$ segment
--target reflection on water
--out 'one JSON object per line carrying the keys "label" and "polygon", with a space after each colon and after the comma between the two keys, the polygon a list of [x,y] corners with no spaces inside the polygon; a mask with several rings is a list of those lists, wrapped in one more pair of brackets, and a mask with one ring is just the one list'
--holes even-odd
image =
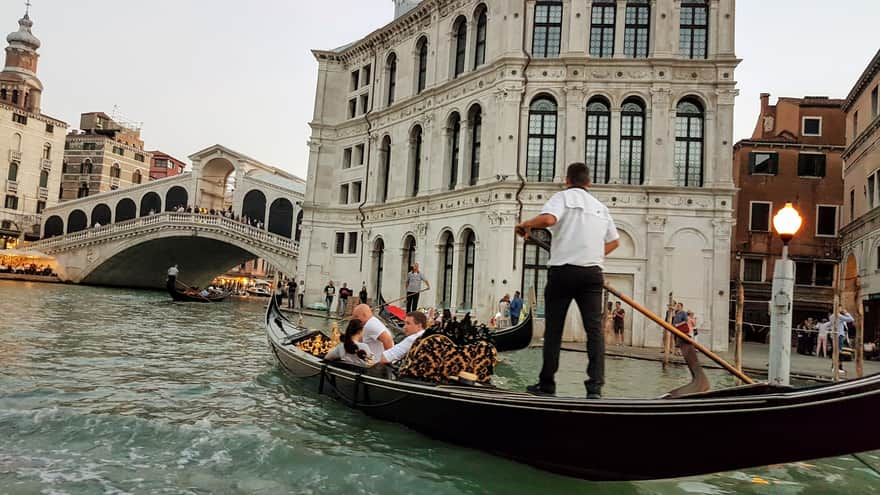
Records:
{"label": "reflection on water", "polygon": [[[679,480],[639,483],[589,483],[552,475],[474,451],[431,440],[398,425],[374,420],[315,393],[314,385],[284,378],[271,363],[261,325],[263,306],[252,302],[232,302],[215,305],[172,303],[161,293],[52,285],[29,285],[0,282],[0,423],[0,494],[44,493],[182,493],[461,494],[465,493],[714,494],[741,493],[875,493],[880,485],[877,474],[854,456]],[[652,397],[688,381],[687,370],[676,367],[664,373],[657,363],[613,359],[608,362],[607,395]],[[518,389],[532,382],[541,361],[539,349],[506,354],[498,370],[498,383]],[[567,353],[563,357],[559,388],[564,394],[581,395],[585,354]],[[723,373],[711,371],[711,379],[718,385],[732,383]],[[880,456],[862,455],[863,462],[880,468]],[[710,439],[723,444],[724,431],[717,431]],[[306,319],[309,327],[323,326],[323,321]]]}

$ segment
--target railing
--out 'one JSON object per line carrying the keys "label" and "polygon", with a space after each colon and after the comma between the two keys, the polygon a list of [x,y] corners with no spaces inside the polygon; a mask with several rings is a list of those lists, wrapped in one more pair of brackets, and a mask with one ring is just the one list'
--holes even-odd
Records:
{"label": "railing", "polygon": [[39,187],[38,190],[38,196],[40,200],[45,200],[48,198],[49,192],[48,188],[44,187]]}
{"label": "railing", "polygon": [[18,181],[8,180],[6,182],[6,192],[11,193],[17,193],[18,185]]}
{"label": "railing", "polygon": [[41,169],[47,171],[51,171],[52,165],[52,161],[53,160],[45,158],[41,159]]}
{"label": "railing", "polygon": [[12,161],[20,162],[22,158],[22,152],[18,151],[10,150],[9,155],[9,160]]}
{"label": "railing", "polygon": [[131,220],[38,241],[30,245],[31,248],[45,252],[73,246],[77,244],[103,239],[109,239],[143,229],[169,227],[167,228],[188,227],[219,228],[224,231],[239,234],[244,240],[246,244],[262,247],[270,247],[286,251],[293,256],[298,256],[299,244],[292,240],[221,216],[184,213],[167,212]]}
{"label": "railing", "polygon": [[118,177],[111,177],[110,179],[110,183],[111,187],[119,187],[120,182],[120,178]]}

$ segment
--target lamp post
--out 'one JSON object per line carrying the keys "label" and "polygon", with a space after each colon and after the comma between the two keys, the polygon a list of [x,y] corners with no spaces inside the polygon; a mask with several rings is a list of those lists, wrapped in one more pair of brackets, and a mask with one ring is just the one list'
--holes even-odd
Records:
{"label": "lamp post", "polygon": [[771,385],[782,386],[788,386],[790,381],[791,335],[792,316],[795,270],[794,262],[788,256],[788,245],[802,225],[802,218],[790,202],[773,217],[773,224],[776,231],[784,243],[782,258],[775,263],[770,305],[771,317],[768,381]]}

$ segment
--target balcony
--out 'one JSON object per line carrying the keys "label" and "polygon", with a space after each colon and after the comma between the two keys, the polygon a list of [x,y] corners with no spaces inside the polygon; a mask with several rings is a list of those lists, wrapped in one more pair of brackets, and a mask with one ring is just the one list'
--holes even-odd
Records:
{"label": "balcony", "polygon": [[43,158],[41,161],[41,169],[47,171],[47,172],[51,171],[52,165],[52,160],[50,159]]}
{"label": "balcony", "polygon": [[38,190],[38,199],[41,200],[47,200],[48,198],[49,192],[48,188],[44,187],[39,187]]}
{"label": "balcony", "polygon": [[22,152],[18,151],[10,150],[9,155],[9,161],[13,161],[20,162],[22,158]]}
{"label": "balcony", "polygon": [[18,182],[17,181],[7,180],[6,183],[6,189],[7,193],[13,193],[11,194],[17,193],[18,186]]}
{"label": "balcony", "polygon": [[111,177],[110,180],[110,186],[113,188],[118,188],[120,183],[120,178],[118,177]]}
{"label": "balcony", "polygon": [[79,181],[81,182],[88,183],[90,180],[90,175],[86,174],[81,174],[79,177]]}

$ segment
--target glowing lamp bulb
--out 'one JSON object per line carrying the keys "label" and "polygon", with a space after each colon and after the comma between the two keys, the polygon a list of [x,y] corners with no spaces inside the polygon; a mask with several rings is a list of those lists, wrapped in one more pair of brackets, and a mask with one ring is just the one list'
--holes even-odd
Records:
{"label": "glowing lamp bulb", "polygon": [[803,222],[800,215],[790,202],[774,216],[773,223],[774,227],[779,235],[786,244],[797,234]]}

